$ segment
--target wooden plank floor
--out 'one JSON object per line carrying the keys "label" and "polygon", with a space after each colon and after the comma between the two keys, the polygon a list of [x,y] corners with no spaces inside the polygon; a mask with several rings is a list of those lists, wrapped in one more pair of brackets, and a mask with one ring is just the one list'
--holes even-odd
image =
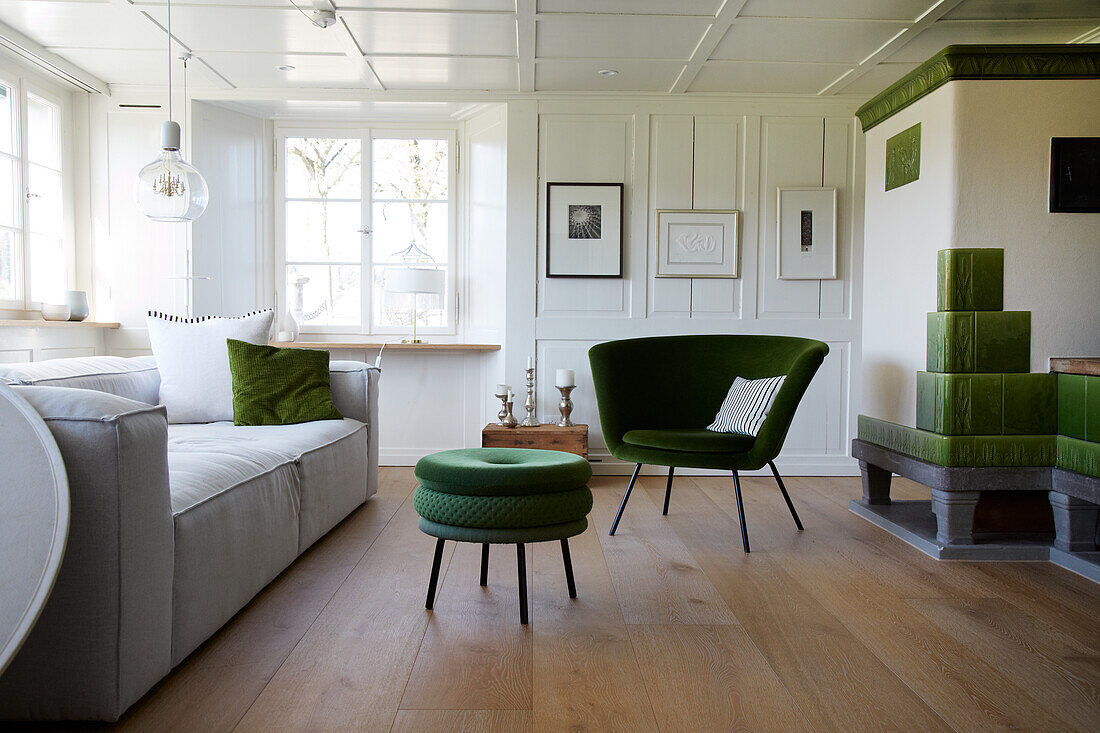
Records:
{"label": "wooden plank floor", "polygon": [[[579,597],[569,600],[557,542],[528,547],[530,626],[519,625],[515,550],[508,545],[492,549],[488,588],[478,586],[480,546],[447,544],[434,613],[422,608],[435,540],[417,531],[410,469],[383,469],[381,492],[310,550],[113,727],[125,730],[200,731],[364,730],[369,731],[645,731],[1100,730],[1100,586],[1049,564],[936,562],[847,511],[847,501],[860,493],[857,478],[790,478],[787,484],[807,530],[797,532],[772,479],[743,480],[752,555],[743,555],[729,479],[677,477],[668,518],[660,515],[664,478],[641,478],[616,537],[606,535],[626,478],[597,476],[592,482],[595,503],[588,532],[570,541]],[[918,498],[927,490],[895,479],[895,496]]]}

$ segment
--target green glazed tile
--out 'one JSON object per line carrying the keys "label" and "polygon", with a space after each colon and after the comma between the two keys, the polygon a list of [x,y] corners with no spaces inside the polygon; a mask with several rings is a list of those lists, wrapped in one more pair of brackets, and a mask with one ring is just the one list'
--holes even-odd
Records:
{"label": "green glazed tile", "polygon": [[860,415],[857,422],[858,437],[862,440],[909,455],[920,460],[950,467],[1000,467],[1053,466],[1056,454],[1055,435],[1023,435],[1015,436],[993,435],[965,436],[946,436]]}
{"label": "green glazed tile", "polygon": [[1001,432],[1007,435],[1031,435],[1056,434],[1058,424],[1057,375],[1048,373],[1031,373],[1027,374],[1003,374],[1003,424]]}
{"label": "green glazed tile", "polygon": [[1002,402],[1003,378],[1001,374],[945,374],[929,372],[917,372],[917,428],[945,435],[1002,434]]}
{"label": "green glazed tile", "polygon": [[952,311],[929,313],[927,319],[927,370],[931,372],[950,373],[1027,373],[1030,367],[1030,311]]}
{"label": "green glazed tile", "polygon": [[997,248],[962,248],[939,250],[938,257],[937,311],[975,310],[984,311],[1003,311],[1004,250]]}
{"label": "green glazed tile", "polygon": [[920,167],[921,124],[918,123],[886,140],[885,178],[885,190],[889,191],[893,189],[918,180]]}
{"label": "green glazed tile", "polygon": [[1058,387],[1058,414],[1057,418],[1058,434],[1085,441],[1086,435],[1086,375],[1063,374],[1059,373],[1057,377]]}
{"label": "green glazed tile", "polygon": [[1085,439],[1091,442],[1100,443],[1100,376],[1090,376],[1086,376],[1086,418]]}
{"label": "green glazed tile", "polygon": [[1057,451],[1056,460],[1057,467],[1100,478],[1100,442],[1085,441],[1059,435],[1056,440]]}

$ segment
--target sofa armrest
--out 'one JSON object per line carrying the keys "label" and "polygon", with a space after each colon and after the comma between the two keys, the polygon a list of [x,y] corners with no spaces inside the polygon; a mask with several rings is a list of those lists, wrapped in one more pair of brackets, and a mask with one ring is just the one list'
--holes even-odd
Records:
{"label": "sofa armrest", "polygon": [[[66,552],[53,591],[28,639],[0,680],[0,719],[84,719],[115,720],[170,670],[174,546],[167,458],[167,425],[165,409],[93,390],[53,387],[19,386],[12,388],[42,415],[62,455],[69,483],[71,520]],[[4,461],[19,457],[0,457],[0,472]]]}
{"label": "sofa armrest", "polygon": [[366,424],[368,433],[368,467],[367,498],[376,493],[378,486],[379,444],[378,436],[379,422],[378,398],[381,369],[358,361],[331,361],[330,366],[330,384],[334,404],[344,417],[354,419]]}

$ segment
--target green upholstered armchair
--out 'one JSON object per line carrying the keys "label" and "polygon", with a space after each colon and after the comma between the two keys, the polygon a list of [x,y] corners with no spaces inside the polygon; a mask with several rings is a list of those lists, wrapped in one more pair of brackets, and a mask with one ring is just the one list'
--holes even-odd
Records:
{"label": "green upholstered armchair", "polygon": [[[732,470],[745,553],[749,550],[738,472],[770,466],[799,531],[803,528],[773,460],[778,455],[800,401],[828,351],[826,343],[806,338],[764,335],[692,335],[619,340],[596,345],[589,352],[602,431],[607,447],[615,458],[636,464],[610,532],[613,536],[643,464],[669,466],[663,514],[667,514],[675,467]],[[757,436],[713,432],[705,429],[713,421],[735,377],[752,379],[787,375]]]}

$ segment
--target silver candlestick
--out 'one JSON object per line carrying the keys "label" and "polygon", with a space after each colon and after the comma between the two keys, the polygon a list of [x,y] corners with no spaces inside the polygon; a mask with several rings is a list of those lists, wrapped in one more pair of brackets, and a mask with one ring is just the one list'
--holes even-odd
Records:
{"label": "silver candlestick", "polygon": [[498,414],[499,423],[502,427],[509,428],[515,428],[518,424],[518,422],[512,413],[514,403],[509,393],[494,395],[502,400],[502,407]]}
{"label": "silver candlestick", "polygon": [[535,370],[533,366],[525,370],[526,374],[526,378],[527,394],[525,402],[526,417],[521,424],[526,427],[536,427],[540,425],[536,415],[535,384]]}
{"label": "silver candlestick", "polygon": [[571,393],[575,388],[575,385],[571,386],[556,386],[562,395],[558,405],[561,416],[561,421],[556,425],[559,427],[572,427],[576,424],[569,418],[573,409],[573,403],[570,397]]}

